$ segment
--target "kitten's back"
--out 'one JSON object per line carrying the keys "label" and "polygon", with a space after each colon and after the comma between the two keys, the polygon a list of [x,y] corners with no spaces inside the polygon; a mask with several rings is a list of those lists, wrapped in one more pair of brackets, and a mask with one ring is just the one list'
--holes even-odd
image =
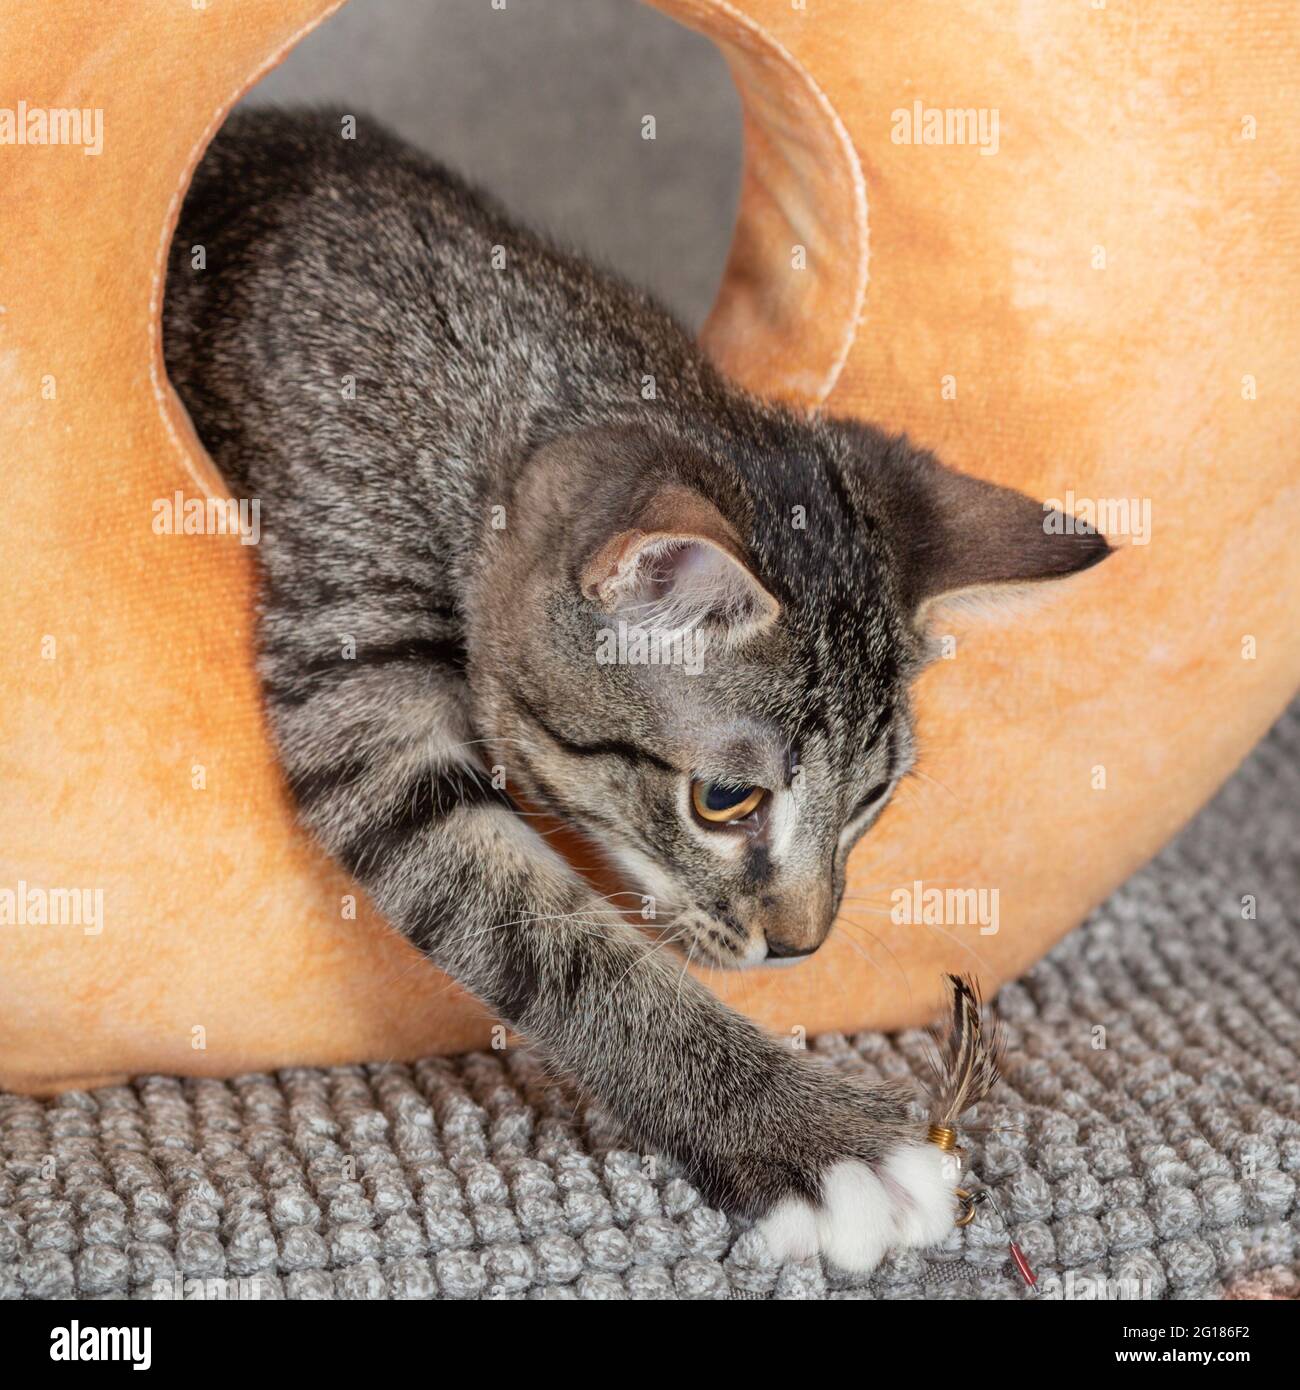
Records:
{"label": "kitten's back", "polygon": [[355,384],[347,419],[347,453],[397,462],[397,449],[488,461],[509,454],[536,433],[536,420],[636,396],[645,371],[697,385],[707,370],[686,333],[648,297],[511,223],[495,203],[367,118],[358,118],[355,139],[345,139],[334,113],[257,110],[232,116],[206,153],[185,201],[172,250],[164,314],[164,351],[173,382],[228,479],[260,487],[258,455],[278,459],[288,439],[308,441],[314,465],[329,464],[344,441],[330,423],[347,379]]}

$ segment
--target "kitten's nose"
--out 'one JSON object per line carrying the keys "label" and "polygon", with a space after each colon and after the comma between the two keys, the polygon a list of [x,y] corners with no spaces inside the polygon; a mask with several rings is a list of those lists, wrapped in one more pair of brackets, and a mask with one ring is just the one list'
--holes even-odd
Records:
{"label": "kitten's nose", "polygon": [[758,905],[762,914],[759,919],[766,945],[766,959],[770,961],[795,961],[816,951],[827,938],[834,916],[835,906],[828,877],[823,881],[795,880],[780,891],[761,898]]}

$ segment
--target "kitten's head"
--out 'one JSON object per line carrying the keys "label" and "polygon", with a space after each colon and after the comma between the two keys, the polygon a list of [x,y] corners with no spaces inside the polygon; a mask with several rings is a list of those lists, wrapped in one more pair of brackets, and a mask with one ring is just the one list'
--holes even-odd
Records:
{"label": "kitten's head", "polygon": [[489,550],[489,578],[471,616],[471,678],[482,732],[493,739],[513,787],[590,833],[654,898],[654,921],[697,958],[731,966],[806,955],[824,941],[840,905],[848,853],[885,807],[914,758],[908,687],[927,658],[926,613],[942,597],[1059,577],[1087,568],[1109,552],[1104,539],[1016,493],[954,472],[907,444],[864,425],[766,412],[688,440],[632,428],[590,430],[548,445],[533,458]]}

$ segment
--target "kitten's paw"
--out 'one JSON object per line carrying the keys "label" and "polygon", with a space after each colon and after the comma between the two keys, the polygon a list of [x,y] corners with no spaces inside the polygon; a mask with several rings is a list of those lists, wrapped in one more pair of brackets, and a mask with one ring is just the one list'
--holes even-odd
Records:
{"label": "kitten's paw", "polygon": [[957,1202],[945,1154],[934,1144],[918,1143],[897,1146],[876,1166],[848,1159],[834,1164],[823,1176],[822,1204],[816,1206],[800,1198],[783,1198],[757,1225],[777,1259],[803,1258],[819,1252],[840,1268],[859,1273],[872,1271],[890,1249],[923,1247],[941,1242],[953,1228]]}

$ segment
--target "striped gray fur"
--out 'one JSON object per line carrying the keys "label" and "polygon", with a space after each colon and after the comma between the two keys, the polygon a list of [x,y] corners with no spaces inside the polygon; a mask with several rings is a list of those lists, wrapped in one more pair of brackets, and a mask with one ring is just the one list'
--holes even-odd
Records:
{"label": "striped gray fur", "polygon": [[[171,379],[235,496],[261,500],[261,666],[271,727],[304,824],[363,885],[390,922],[615,1112],[642,1143],[674,1153],[716,1204],[757,1216],[791,1193],[817,1201],[827,1167],[845,1158],[874,1164],[905,1135],[905,1099],[891,1088],[864,1089],[808,1062],[723,1006],[650,939],[656,933],[715,965],[808,952],[826,938],[843,892],[846,858],[914,761],[908,686],[929,655],[922,617],[932,599],[969,588],[1065,576],[1102,558],[1106,542],[1082,528],[1052,535],[1031,499],[951,472],[901,437],[756,400],[720,377],[681,328],[647,297],[513,225],[487,200],[362,117],[354,140],[326,113],[239,114],[212,143],[186,200],[172,251],[163,338]],[[573,821],[655,899],[653,929],[634,927],[575,875],[512,806],[511,793]],[[598,634],[636,617],[649,594],[707,642],[703,667],[598,663]],[[738,827],[708,828],[690,811],[691,776],[768,788],[761,812]]]}

